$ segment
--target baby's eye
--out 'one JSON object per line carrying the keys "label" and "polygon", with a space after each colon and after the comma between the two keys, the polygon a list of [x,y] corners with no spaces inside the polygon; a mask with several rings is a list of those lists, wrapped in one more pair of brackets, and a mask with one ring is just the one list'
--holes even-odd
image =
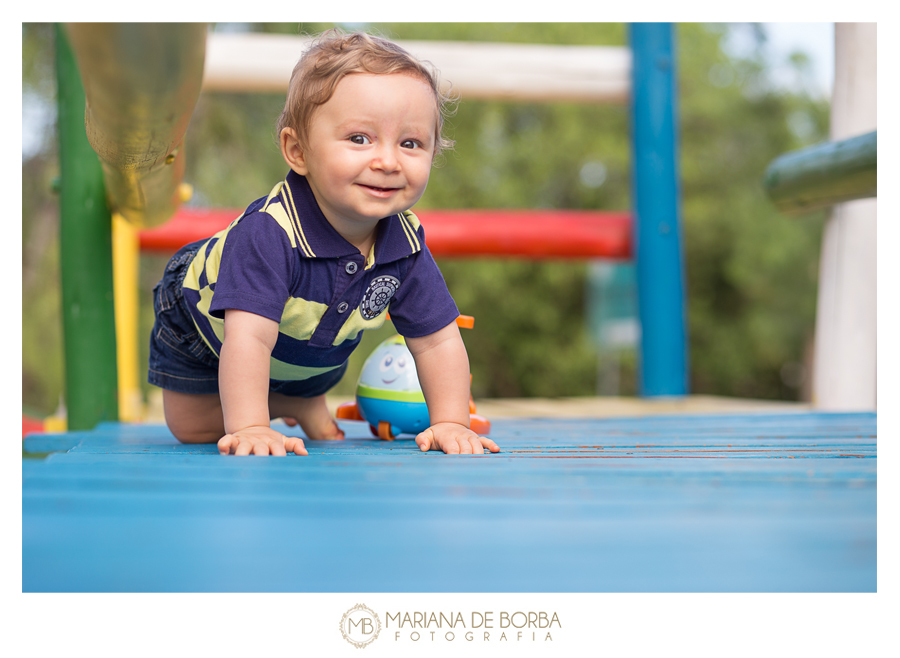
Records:
{"label": "baby's eye", "polygon": [[369,138],[364,135],[358,135],[352,135],[349,139],[352,143],[362,145],[369,144],[370,142]]}
{"label": "baby's eye", "polygon": [[417,141],[408,139],[401,142],[401,148],[412,149],[420,148],[422,146]]}

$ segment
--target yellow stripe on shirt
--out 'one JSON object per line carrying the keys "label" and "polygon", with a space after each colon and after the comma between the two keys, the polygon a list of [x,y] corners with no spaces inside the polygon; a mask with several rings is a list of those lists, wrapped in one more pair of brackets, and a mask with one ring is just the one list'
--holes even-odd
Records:
{"label": "yellow stripe on shirt", "polygon": [[[416,229],[413,228],[407,216],[407,213],[412,214],[407,211],[397,215],[403,228],[411,248],[414,253],[420,251],[421,248],[416,233]],[[418,225],[418,220],[415,221]]]}
{"label": "yellow stripe on shirt", "polygon": [[294,204],[293,195],[286,181],[283,181],[283,190],[285,193],[281,194],[284,199],[283,203],[292,219],[298,233],[301,248],[307,257],[315,257],[315,253],[312,250],[304,234],[297,210]]}

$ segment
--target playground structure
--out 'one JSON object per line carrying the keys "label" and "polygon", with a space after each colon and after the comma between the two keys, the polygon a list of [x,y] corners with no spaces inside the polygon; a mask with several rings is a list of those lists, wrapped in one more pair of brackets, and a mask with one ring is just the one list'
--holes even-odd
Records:
{"label": "playground structure", "polygon": [[[69,427],[86,429],[101,420],[138,420],[142,414],[137,339],[137,261],[141,250],[172,254],[179,246],[221,230],[240,210],[180,208],[191,192],[182,181],[185,157],[182,147],[184,132],[201,91],[282,92],[306,38],[263,34],[207,34],[204,24],[153,25],[74,24],[59,39],[63,298]],[[641,396],[683,396],[690,392],[679,198],[676,69],[669,25],[630,25],[631,48],[548,46],[411,41],[403,44],[421,58],[435,62],[462,98],[630,103],[632,110],[634,208],[629,212],[497,210],[421,212],[432,252],[439,256],[550,257],[632,260],[636,267],[639,325],[639,383]],[[877,133],[858,134],[874,125],[874,81],[859,83],[874,67],[874,48],[860,54],[838,58],[835,104],[835,142],[780,157],[766,174],[765,185],[778,209],[791,213],[838,204],[826,232],[821,275],[813,397],[818,409],[875,409],[874,260],[874,200],[867,220],[850,218],[844,202],[877,194]],[[857,33],[875,26],[837,25],[838,48],[857,53],[856,43],[874,43],[874,35]],[[841,98],[872,96],[847,107],[867,106],[870,117],[841,119]],[[83,128],[80,119],[82,79],[87,102]],[[866,225],[841,231],[849,222]]]}
{"label": "playground structure", "polygon": [[[168,212],[184,197],[181,181],[184,130],[200,90],[284,90],[303,43],[303,38],[261,35],[205,35],[205,26],[74,24],[59,32],[60,112],[73,117],[71,123],[60,122],[63,180],[74,169],[94,171],[92,185],[76,180],[61,186],[62,223],[68,234],[84,230],[95,240],[111,226],[117,248],[107,263],[105,246],[109,238],[80,245],[64,240],[63,303],[66,308],[86,308],[79,296],[85,287],[100,291],[90,302],[91,315],[66,313],[67,390],[85,396],[69,404],[69,428],[85,429],[102,420],[133,419],[139,416],[135,300],[136,264],[140,247],[172,252],[187,241],[210,235],[236,217],[235,210],[180,211],[166,224]],[[677,99],[672,29],[669,24],[632,24],[631,47],[565,47],[417,42],[402,43],[416,55],[433,62],[462,96],[536,100],[571,99],[632,103],[634,212],[506,211],[424,212],[421,217],[435,255],[484,253],[522,256],[633,259],[636,265],[641,336],[640,383],[643,396],[682,396],[688,393],[688,363],[679,201],[676,127]],[[160,94],[155,85],[180,58],[186,61],[169,92]],[[113,101],[94,90],[105,85],[119,90],[119,112],[92,109]],[[75,118],[85,101],[79,94],[79,77],[92,79],[85,83],[87,139]],[[80,196],[91,193],[90,206],[101,209],[86,220]],[[69,281],[69,271],[90,272],[92,281]],[[541,228],[552,222],[559,242],[549,242]],[[499,78],[485,69],[484,61],[498,61]],[[109,338],[114,307],[119,330]],[[115,220],[102,212],[109,198]],[[238,61],[232,53],[258,53]],[[72,34],[72,53],[68,53],[66,32]],[[165,49],[171,41],[191,43]],[[209,43],[205,53],[197,44]],[[119,359],[111,353],[117,343]],[[95,150],[104,166],[96,164]],[[115,288],[115,303],[108,290]]]}
{"label": "playground structure", "polygon": [[[348,440],[309,442],[306,458],[218,458],[215,445],[181,445],[162,425],[118,423],[116,389],[131,376],[117,371],[115,349],[120,298],[137,287],[128,281],[141,248],[169,250],[223,220],[223,214],[181,210],[168,222],[165,215],[184,198],[178,168],[185,108],[179,95],[152,133],[166,136],[128,175],[106,175],[85,135],[78,71],[60,27],[60,117],[64,261],[63,270],[70,432],[29,435],[23,450],[53,455],[23,460],[22,591],[397,592],[798,592],[876,591],[876,414],[785,413],[610,419],[505,419],[490,430],[502,452],[460,460],[419,451],[411,441],[374,441],[364,423],[342,421]],[[610,64],[602,91],[585,92],[580,76],[553,74],[554,92],[633,104],[635,208],[628,214],[515,213],[515,224],[572,221],[561,244],[537,245],[523,231],[473,243],[468,213],[422,213],[433,251],[460,254],[477,247],[508,255],[633,258],[638,269],[643,395],[685,395],[687,377],[678,198],[675,71],[671,25],[631,25],[629,49],[578,49],[576,61],[593,56]],[[163,67],[140,53],[158,26],[145,26],[144,33],[85,39],[90,45],[115,44],[116,61]],[[235,568],[234,556],[265,553],[282,546],[290,561],[262,570]],[[151,182],[158,213],[123,205],[112,219],[105,200],[138,198]],[[204,85],[224,85],[217,64],[217,39],[209,39]],[[147,93],[139,88],[122,107],[142,117]],[[434,562],[423,566],[398,556],[428,554]],[[466,94],[466,75],[454,72],[454,85]],[[528,55],[528,47],[511,47],[511,60]],[[493,559],[470,559],[475,545]],[[499,224],[505,213],[477,211]],[[138,332],[119,328],[120,345]],[[248,75],[258,85],[267,77],[255,69]],[[206,27],[178,26],[198,37]],[[82,25],[72,29],[133,29]],[[104,184],[124,187],[107,195]],[[185,83],[187,98],[199,87]]]}

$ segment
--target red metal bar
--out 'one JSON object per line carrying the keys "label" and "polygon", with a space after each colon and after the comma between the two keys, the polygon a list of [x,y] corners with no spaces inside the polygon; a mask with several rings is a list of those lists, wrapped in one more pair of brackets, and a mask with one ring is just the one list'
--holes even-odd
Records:
{"label": "red metal bar", "polygon": [[156,227],[143,230],[139,233],[140,251],[171,254],[188,243],[208,237],[223,229],[232,221],[241,215],[242,210],[224,209],[180,208],[169,221]]}
{"label": "red metal bar", "polygon": [[40,433],[44,432],[44,421],[30,417],[23,414],[22,419],[22,435],[23,439],[27,434],[34,433]]}
{"label": "red metal bar", "polygon": [[[606,258],[626,260],[632,258],[631,213],[561,210],[463,210],[455,211],[425,210],[416,213],[425,227],[429,249],[434,255],[442,257],[515,256],[537,259],[550,258]],[[222,229],[240,214],[240,210],[182,208],[170,221],[163,225],[142,231],[140,235],[141,250],[147,252],[172,253],[189,242],[207,237]]]}

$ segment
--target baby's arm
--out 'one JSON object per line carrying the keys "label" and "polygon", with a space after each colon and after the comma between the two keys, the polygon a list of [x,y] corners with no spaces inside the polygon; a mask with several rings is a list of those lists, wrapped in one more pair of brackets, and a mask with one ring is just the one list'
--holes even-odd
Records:
{"label": "baby's arm", "polygon": [[499,448],[493,441],[485,437],[481,437],[470,429],[469,401],[470,381],[468,356],[457,326],[454,322],[434,333],[420,338],[407,338],[406,342],[415,360],[418,376],[428,407],[431,426],[416,437],[416,442],[422,451],[438,448],[449,454],[483,454],[484,447],[493,452],[498,452]]}
{"label": "baby's arm", "polygon": [[224,339],[220,353],[219,386],[226,434],[217,442],[221,454],[285,455],[287,450],[299,455],[308,454],[301,439],[284,435],[270,428],[268,403],[270,358],[278,335],[278,323],[258,315],[238,310],[225,310]]}

